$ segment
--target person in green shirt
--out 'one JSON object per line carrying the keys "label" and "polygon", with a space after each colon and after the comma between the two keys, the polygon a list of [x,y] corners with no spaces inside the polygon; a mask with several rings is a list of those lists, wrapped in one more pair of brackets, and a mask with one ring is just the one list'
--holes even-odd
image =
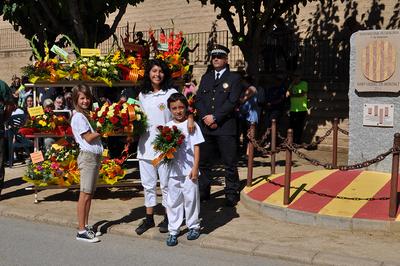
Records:
{"label": "person in green shirt", "polygon": [[15,104],[13,102],[11,90],[7,84],[4,81],[0,80],[0,147],[2,147],[0,150],[0,195],[2,189],[4,185],[5,167],[4,166],[5,162],[6,152],[4,148],[5,146],[5,123],[12,112],[15,108]]}
{"label": "person in green shirt", "polygon": [[287,97],[290,97],[290,127],[293,131],[293,142],[299,144],[300,144],[304,127],[304,123],[308,110],[308,101],[307,97],[308,89],[308,83],[300,78],[302,77],[298,71],[293,76],[293,80],[289,86],[287,93]]}

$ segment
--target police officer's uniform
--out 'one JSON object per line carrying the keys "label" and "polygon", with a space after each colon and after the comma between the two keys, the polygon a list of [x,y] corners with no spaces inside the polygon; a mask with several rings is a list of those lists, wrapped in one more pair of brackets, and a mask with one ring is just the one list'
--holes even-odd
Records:
{"label": "police officer's uniform", "polygon": [[[242,91],[241,77],[237,74],[230,72],[228,66],[225,67],[221,76],[216,80],[217,75],[215,69],[203,75],[197,92],[195,104],[198,114],[200,126],[205,139],[204,143],[200,144],[200,171],[199,186],[201,199],[206,200],[210,198],[211,172],[211,167],[213,163],[212,155],[218,150],[225,170],[225,193],[228,205],[235,205],[239,198],[239,190],[240,184],[236,165],[237,161],[236,154],[236,141],[237,127],[234,113]],[[205,124],[202,120],[203,117],[212,114],[217,125],[217,129],[212,129]],[[219,45],[210,53],[221,53],[226,55],[230,51],[225,47]]]}

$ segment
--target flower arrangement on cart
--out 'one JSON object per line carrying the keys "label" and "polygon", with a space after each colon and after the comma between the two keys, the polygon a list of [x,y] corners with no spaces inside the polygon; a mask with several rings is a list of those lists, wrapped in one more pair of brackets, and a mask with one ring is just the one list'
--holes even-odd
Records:
{"label": "flower arrangement on cart", "polygon": [[32,135],[36,133],[50,134],[55,135],[63,136],[64,135],[72,135],[72,130],[68,122],[68,119],[63,115],[55,113],[52,109],[48,108],[43,108],[43,114],[38,115],[34,116],[33,115],[28,117],[24,126],[19,129],[19,133],[23,135]]}
{"label": "flower arrangement on cart", "polygon": [[[80,180],[80,176],[78,166],[77,159],[79,152],[77,146],[63,139],[52,145],[52,146],[46,153],[44,157],[44,161],[28,165],[28,169],[23,177],[24,181],[31,183],[37,186],[43,186],[56,185],[64,187],[68,187],[75,184],[79,184]],[[103,158],[99,175],[98,183],[112,185],[125,177],[127,171],[120,165],[128,158],[123,153],[120,158],[112,159],[108,157]],[[123,152],[127,152],[126,148]]]}
{"label": "flower arrangement on cart", "polygon": [[30,43],[36,60],[34,64],[28,65],[22,68],[22,73],[28,77],[30,82],[34,83],[41,82],[49,82],[54,83],[60,81],[80,81],[101,82],[106,84],[111,87],[114,82],[127,81],[135,83],[144,76],[144,67],[140,58],[135,58],[131,56],[125,56],[123,52],[119,49],[111,49],[109,53],[105,56],[82,56],[80,51],[67,36],[62,36],[67,39],[73,48],[75,56],[75,60],[68,56],[57,56],[51,57],[49,48],[47,42],[44,43],[45,55],[44,57],[39,54],[33,42],[34,36]]}
{"label": "flower arrangement on cart", "polygon": [[134,135],[136,136],[142,134],[146,130],[147,126],[147,118],[143,111],[137,103],[129,103],[124,101],[120,101],[112,104],[104,103],[102,107],[95,110],[92,114],[92,120],[97,121],[94,127],[99,132],[103,134],[103,136],[122,135]]}
{"label": "flower arrangement on cart", "polygon": [[170,69],[172,74],[172,78],[178,78],[182,77],[185,73],[189,71],[189,64],[182,55],[185,48],[185,44],[182,31],[176,34],[172,31],[170,33],[168,38],[162,29],[158,40],[156,40],[153,30],[150,30],[149,33],[150,42],[153,48],[154,56],[156,58],[165,61]]}

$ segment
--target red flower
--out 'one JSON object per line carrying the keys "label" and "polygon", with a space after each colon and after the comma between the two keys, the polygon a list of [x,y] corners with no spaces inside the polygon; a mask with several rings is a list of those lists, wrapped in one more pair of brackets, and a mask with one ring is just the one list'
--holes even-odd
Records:
{"label": "red flower", "polygon": [[115,125],[116,124],[120,121],[119,120],[118,118],[114,116],[115,117],[111,117],[110,120],[110,122]]}
{"label": "red flower", "polygon": [[172,140],[172,136],[170,135],[166,135],[165,139],[167,140],[165,141],[171,142]]}
{"label": "red flower", "polygon": [[129,120],[126,118],[122,118],[121,123],[122,126],[127,126],[129,124]]}
{"label": "red flower", "polygon": [[161,133],[163,129],[163,127],[164,126],[161,125],[157,126],[157,128]]}
{"label": "red flower", "polygon": [[99,121],[102,125],[105,121],[104,117],[100,117],[99,120]]}
{"label": "red flower", "polygon": [[168,133],[172,130],[168,127],[166,125],[164,128],[163,126],[162,133],[168,134],[166,133]]}
{"label": "red flower", "polygon": [[101,116],[106,117],[107,116],[107,112],[105,111],[104,110]]}
{"label": "red flower", "polygon": [[180,145],[183,143],[183,139],[178,139],[177,144]]}
{"label": "red flower", "polygon": [[177,132],[178,130],[178,129],[174,124],[172,127],[174,132]]}

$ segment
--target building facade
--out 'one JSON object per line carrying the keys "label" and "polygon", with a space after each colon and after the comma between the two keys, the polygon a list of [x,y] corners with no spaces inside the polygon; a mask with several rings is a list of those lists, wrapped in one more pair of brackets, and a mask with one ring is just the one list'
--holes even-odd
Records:
{"label": "building facade", "polygon": [[[300,6],[299,12],[293,25],[293,29],[299,39],[300,67],[310,84],[310,118],[306,126],[308,142],[317,135],[322,135],[326,129],[330,128],[333,117],[340,118],[342,128],[347,129],[348,107],[348,77],[349,41],[351,34],[360,29],[375,29],[398,28],[400,24],[399,18],[400,6],[399,1],[387,0],[349,0],[342,3],[336,0],[332,3],[323,3],[316,1],[309,3],[306,7]],[[129,22],[131,30],[134,25],[136,30],[146,32],[150,29],[171,28],[189,34],[193,34],[193,45],[197,42],[204,44],[205,40],[195,39],[207,35],[219,11],[210,5],[202,6],[200,1],[191,0],[189,4],[184,0],[146,0],[137,6],[128,8],[119,25],[123,27]],[[31,51],[26,41],[20,34],[13,32],[10,23],[0,20],[0,78],[9,83],[13,74],[20,75],[20,68],[29,63]],[[233,49],[236,63],[240,58],[240,52],[237,47],[232,47],[226,23],[222,20],[217,20],[217,30],[227,34],[223,41]],[[195,76],[199,77],[205,70],[203,59],[205,48],[201,48],[203,54],[198,54],[195,70]],[[340,145],[345,148],[347,144],[347,137],[340,138]],[[110,16],[108,22],[112,22],[115,16]]]}

